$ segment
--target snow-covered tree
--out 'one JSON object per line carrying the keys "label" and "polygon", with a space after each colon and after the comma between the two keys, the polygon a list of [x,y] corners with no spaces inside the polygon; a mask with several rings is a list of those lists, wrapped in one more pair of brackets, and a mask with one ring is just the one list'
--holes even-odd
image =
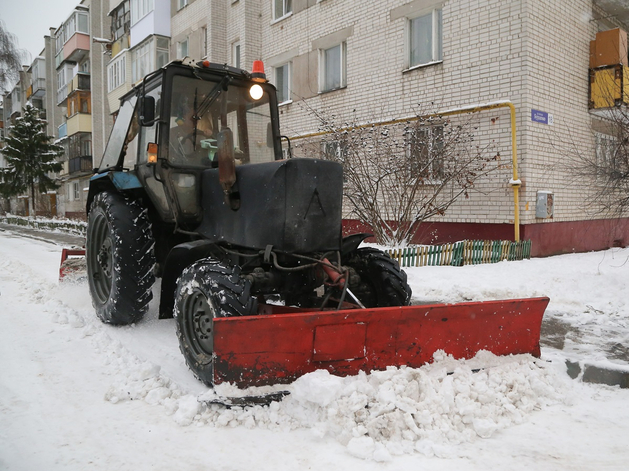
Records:
{"label": "snow-covered tree", "polygon": [[34,209],[36,190],[41,193],[58,188],[60,186],[55,180],[52,174],[60,171],[64,166],[56,160],[63,154],[63,148],[51,142],[53,137],[45,134],[46,122],[39,117],[39,110],[28,103],[24,109],[23,116],[17,118],[14,125],[9,127],[4,148],[0,151],[4,154],[6,167],[0,170],[0,194],[6,197],[16,196],[28,192],[30,199],[29,203],[35,215]]}

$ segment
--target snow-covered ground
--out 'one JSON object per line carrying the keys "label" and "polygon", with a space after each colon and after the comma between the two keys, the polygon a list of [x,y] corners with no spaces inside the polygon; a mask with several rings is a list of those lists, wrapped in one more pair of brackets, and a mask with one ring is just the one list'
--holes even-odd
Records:
{"label": "snow-covered ground", "polygon": [[[552,299],[546,314],[541,360],[526,355],[498,358],[485,353],[467,362],[439,356],[432,365],[339,378],[321,371],[305,376],[288,387],[292,393],[278,404],[245,408],[208,407],[202,402],[215,394],[192,377],[179,353],[173,320],[158,320],[154,304],[148,316],[135,326],[116,328],[100,323],[94,315],[85,282],[57,284],[61,247],[0,231],[0,470],[247,470],[422,470],[625,470],[629,461],[629,390],[570,379],[566,372],[565,359],[628,370],[629,314],[626,285],[629,280],[629,249],[466,267],[430,267],[407,269],[415,301],[463,301],[548,296]],[[229,386],[221,386],[218,393],[231,394]]]}

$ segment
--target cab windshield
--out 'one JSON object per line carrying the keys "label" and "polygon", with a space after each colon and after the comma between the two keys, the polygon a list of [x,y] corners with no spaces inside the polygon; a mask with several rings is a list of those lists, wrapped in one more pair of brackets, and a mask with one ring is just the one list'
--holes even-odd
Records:
{"label": "cab windshield", "polygon": [[233,135],[234,153],[237,165],[252,163],[269,162],[275,160],[275,155],[271,133],[271,112],[268,93],[264,92],[258,100],[251,97],[249,86],[237,86],[226,79],[213,81],[177,76],[173,80],[173,89],[169,122],[169,146],[168,161],[175,166],[194,167],[216,167],[218,160],[218,149],[219,133],[231,131]]}

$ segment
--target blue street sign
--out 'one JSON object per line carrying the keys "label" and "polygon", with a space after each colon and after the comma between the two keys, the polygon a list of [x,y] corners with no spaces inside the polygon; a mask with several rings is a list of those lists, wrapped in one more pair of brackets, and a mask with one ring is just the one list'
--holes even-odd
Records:
{"label": "blue street sign", "polygon": [[531,111],[531,119],[532,121],[540,123],[549,125],[553,125],[554,124],[553,115],[549,113],[533,109]]}

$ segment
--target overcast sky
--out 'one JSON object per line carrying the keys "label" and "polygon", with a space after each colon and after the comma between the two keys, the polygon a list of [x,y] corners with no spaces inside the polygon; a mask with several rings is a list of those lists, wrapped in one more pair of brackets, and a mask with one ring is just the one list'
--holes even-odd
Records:
{"label": "overcast sky", "polygon": [[44,36],[49,34],[49,27],[57,27],[68,18],[76,5],[80,4],[80,0],[0,0],[0,19],[4,22],[6,29],[17,37],[19,48],[26,50],[30,55],[24,59],[24,63],[28,65],[40,54],[44,47]]}

